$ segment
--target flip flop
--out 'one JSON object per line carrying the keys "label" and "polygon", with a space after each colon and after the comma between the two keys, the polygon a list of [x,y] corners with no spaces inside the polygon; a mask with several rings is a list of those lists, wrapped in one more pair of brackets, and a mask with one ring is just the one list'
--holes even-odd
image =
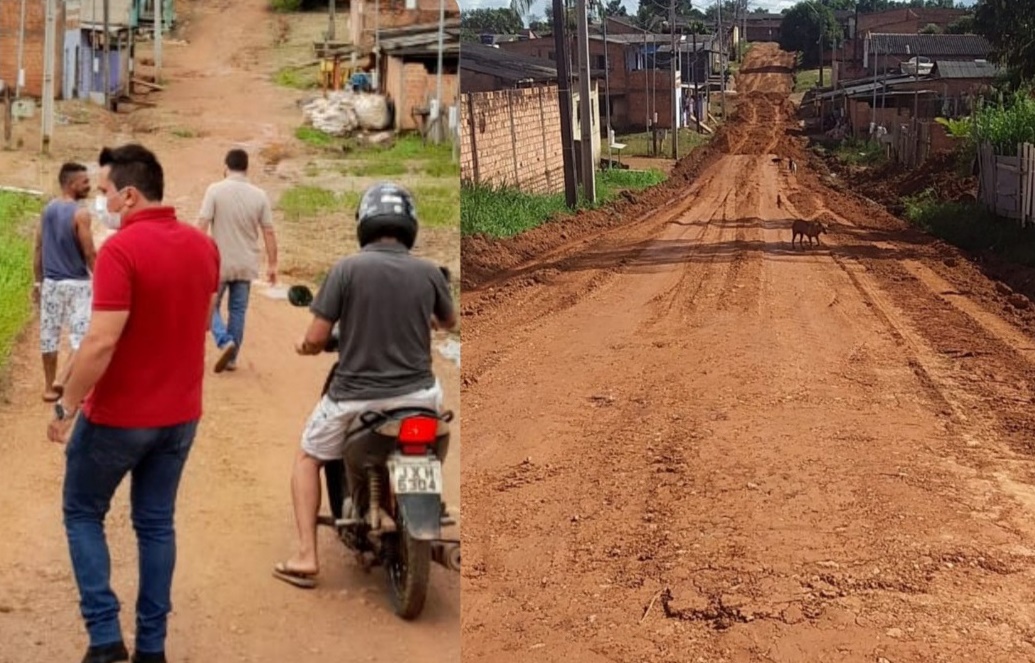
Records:
{"label": "flip flop", "polygon": [[315,588],[316,584],[314,577],[318,574],[313,573],[298,571],[288,568],[286,563],[280,562],[275,565],[273,572],[273,576],[278,579],[298,587],[308,589]]}
{"label": "flip flop", "polygon": [[51,394],[44,394],[42,398],[44,402],[49,403],[53,403],[59,400],[62,394],[55,389]]}

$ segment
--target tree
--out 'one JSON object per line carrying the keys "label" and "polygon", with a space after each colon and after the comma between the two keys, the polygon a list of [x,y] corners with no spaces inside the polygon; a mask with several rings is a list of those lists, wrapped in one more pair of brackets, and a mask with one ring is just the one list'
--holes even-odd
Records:
{"label": "tree", "polygon": [[974,17],[972,14],[968,14],[961,17],[947,26],[946,31],[947,34],[974,34]]}
{"label": "tree", "polygon": [[756,6],[755,8],[751,10],[751,14],[768,14],[769,10],[765,7],[760,6]]}
{"label": "tree", "polygon": [[786,12],[781,24],[780,47],[785,50],[802,52],[805,64],[819,66],[819,47],[820,41],[824,49],[829,48],[835,38],[841,39],[841,29],[831,9],[816,2],[799,2]]}
{"label": "tree", "polygon": [[[669,19],[670,4],[668,0],[640,0],[636,16],[636,23],[642,28],[650,30],[658,30],[661,23]],[[692,6],[692,0],[676,0],[675,11],[677,18],[698,18],[701,13]]]}
{"label": "tree", "polygon": [[921,34],[941,34],[942,32],[941,28],[937,24],[929,23],[923,28],[918,32]]}
{"label": "tree", "polygon": [[1008,69],[1016,82],[1029,81],[1035,78],[1035,41],[1031,38],[1035,31],[1035,3],[1030,1],[1008,0],[979,0],[974,17],[974,31],[987,39],[992,47],[992,59]]}
{"label": "tree", "polygon": [[604,15],[608,17],[623,17],[628,16],[627,10],[622,0],[609,0],[603,7]]}
{"label": "tree", "polygon": [[478,41],[480,34],[517,34],[523,29],[523,23],[520,16],[511,8],[484,8],[480,9],[461,11],[461,41]]}

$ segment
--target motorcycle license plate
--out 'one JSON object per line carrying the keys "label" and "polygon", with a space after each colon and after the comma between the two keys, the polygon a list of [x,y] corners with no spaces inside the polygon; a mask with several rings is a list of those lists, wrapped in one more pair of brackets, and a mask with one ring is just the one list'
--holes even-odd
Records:
{"label": "motorcycle license plate", "polygon": [[409,458],[397,456],[388,461],[394,490],[396,494],[440,494],[442,490],[442,468],[439,460],[424,457],[418,458]]}

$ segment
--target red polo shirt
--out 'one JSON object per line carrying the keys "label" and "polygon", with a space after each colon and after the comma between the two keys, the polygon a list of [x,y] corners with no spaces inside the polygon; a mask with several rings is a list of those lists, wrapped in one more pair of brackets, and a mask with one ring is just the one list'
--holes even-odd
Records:
{"label": "red polo shirt", "polygon": [[213,241],[194,227],[179,222],[172,207],[152,207],[124,217],[122,228],[104,243],[98,254],[94,276],[93,311],[129,311],[128,319],[108,368],[84,402],[83,411],[92,423],[122,428],[146,428],[171,426],[199,419],[201,415],[205,347],[211,298],[218,288],[220,255]]}

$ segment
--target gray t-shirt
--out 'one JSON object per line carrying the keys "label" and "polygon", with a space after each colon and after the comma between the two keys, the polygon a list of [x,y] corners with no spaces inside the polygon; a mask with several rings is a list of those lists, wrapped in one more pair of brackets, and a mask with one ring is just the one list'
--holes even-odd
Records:
{"label": "gray t-shirt", "polygon": [[329,389],[329,397],[336,401],[394,398],[432,387],[436,383],[432,368],[431,337],[431,319],[433,314],[441,321],[453,316],[453,304],[448,282],[434,263],[411,255],[402,244],[374,243],[335,264],[310,307],[312,313],[328,321],[339,322],[340,342],[340,359]]}

